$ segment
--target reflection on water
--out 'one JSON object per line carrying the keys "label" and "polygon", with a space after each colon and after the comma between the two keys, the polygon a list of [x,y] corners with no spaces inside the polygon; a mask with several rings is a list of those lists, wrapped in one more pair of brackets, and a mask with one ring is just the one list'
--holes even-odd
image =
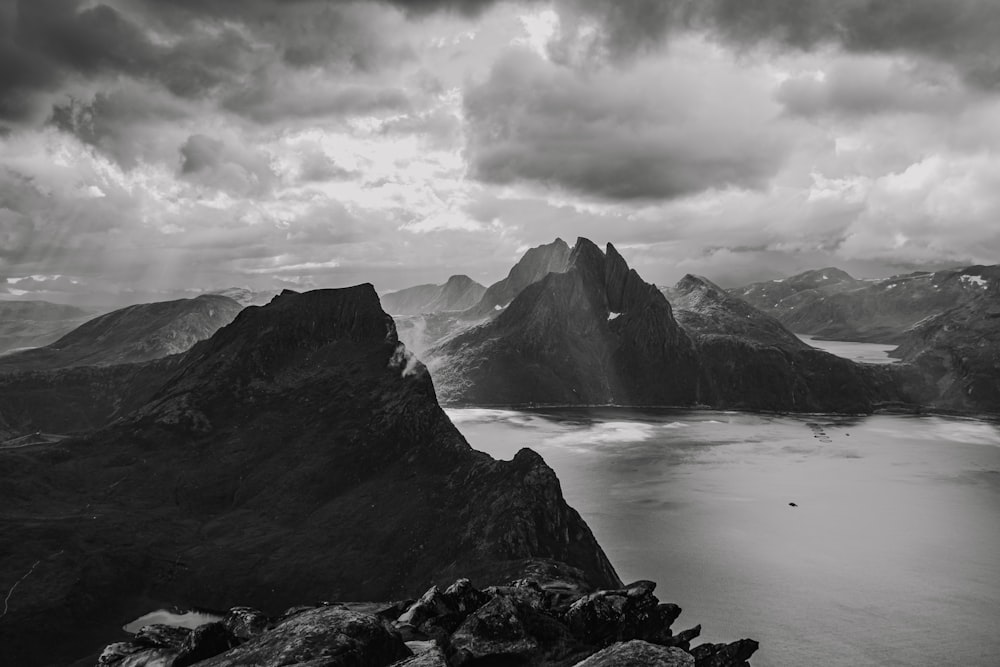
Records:
{"label": "reflection on water", "polygon": [[144,626],[155,624],[162,624],[177,627],[184,627],[193,629],[202,625],[222,620],[222,616],[192,611],[179,612],[161,609],[147,614],[127,624],[123,628],[126,632],[135,633]]}
{"label": "reflection on water", "polygon": [[1000,597],[1000,428],[982,420],[907,416],[776,416],[727,412],[601,408],[535,411],[449,410],[449,415],[473,446],[508,460],[523,446],[533,447],[558,472],[567,500],[583,514],[624,580],[647,578],[659,582],[658,596],[683,606],[682,627],[703,623],[706,642],[752,637],[763,643],[753,665],[996,665],[1000,640],[995,630]]}
{"label": "reflection on water", "polygon": [[889,353],[898,346],[896,344],[864,343],[845,341],[818,340],[813,336],[796,334],[799,339],[813,347],[856,362],[883,364],[896,363],[900,360],[889,357]]}

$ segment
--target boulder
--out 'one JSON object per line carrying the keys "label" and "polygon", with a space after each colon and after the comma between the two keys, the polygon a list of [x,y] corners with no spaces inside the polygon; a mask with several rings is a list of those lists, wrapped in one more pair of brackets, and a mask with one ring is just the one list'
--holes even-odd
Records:
{"label": "boulder", "polygon": [[199,663],[199,667],[243,667],[247,665],[322,665],[326,667],[383,667],[410,656],[410,652],[402,641],[398,633],[377,617],[330,605],[303,612],[282,621],[266,632],[223,654]]}
{"label": "boulder", "polygon": [[183,645],[192,631],[190,628],[173,626],[162,624],[154,624],[141,627],[131,641],[137,645],[152,648],[165,648],[179,650]]}
{"label": "boulder", "polygon": [[420,652],[408,658],[393,663],[392,667],[449,667],[449,663],[443,650],[436,644],[428,650]]}
{"label": "boulder", "polygon": [[573,635],[583,642],[597,646],[606,646],[612,643],[637,639],[664,645],[674,645],[670,627],[682,610],[675,604],[661,604],[653,594],[655,583],[648,581],[638,581],[622,589],[601,591],[579,598],[565,612],[564,619]]}
{"label": "boulder", "polygon": [[616,643],[594,654],[588,658],[576,664],[575,667],[695,667],[694,658],[689,654],[677,648],[660,646],[640,640],[632,640],[627,642]]}
{"label": "boulder", "polygon": [[540,648],[538,641],[529,634],[522,617],[525,608],[510,597],[501,596],[493,599],[467,618],[451,637],[454,664],[461,665],[477,660],[490,658],[496,660],[506,659],[513,662],[526,661],[536,654]]}
{"label": "boulder", "polygon": [[692,649],[691,654],[695,657],[695,667],[749,667],[749,660],[759,647],[759,643],[751,639],[741,639],[729,644],[703,644]]}
{"label": "boulder", "polygon": [[241,643],[240,639],[232,634],[224,621],[202,625],[191,631],[178,653],[171,667],[186,667],[225,652]]}
{"label": "boulder", "polygon": [[271,619],[262,612],[250,607],[239,606],[229,609],[222,622],[230,633],[241,641],[245,641],[261,633],[269,626]]}
{"label": "boulder", "polygon": [[669,641],[669,645],[680,648],[686,651],[690,651],[690,642],[701,634],[701,625],[699,624],[687,630],[685,630],[679,633]]}

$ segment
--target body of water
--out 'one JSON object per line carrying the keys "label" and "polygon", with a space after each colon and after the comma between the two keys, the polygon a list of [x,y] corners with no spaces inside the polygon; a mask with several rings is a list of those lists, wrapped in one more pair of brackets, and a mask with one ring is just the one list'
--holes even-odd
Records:
{"label": "body of water", "polygon": [[817,340],[814,336],[797,334],[798,338],[810,346],[856,362],[884,364],[897,363],[898,359],[891,358],[888,354],[898,346],[893,344],[869,343],[862,343],[846,341]]}
{"label": "body of water", "polygon": [[641,411],[619,408],[522,411],[467,409],[447,411],[473,447],[508,460],[524,445],[536,449],[557,472],[568,502],[582,513],[623,580],[653,579],[661,600],[678,603],[685,610],[674,631],[702,623],[706,642],[755,637],[763,646],[752,661],[755,666],[1000,665],[1000,428],[988,421],[926,416],[781,416],[690,410]]}

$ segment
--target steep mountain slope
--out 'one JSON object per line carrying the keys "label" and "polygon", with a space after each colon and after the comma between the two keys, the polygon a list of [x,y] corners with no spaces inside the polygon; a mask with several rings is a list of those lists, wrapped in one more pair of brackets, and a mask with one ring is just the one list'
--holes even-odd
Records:
{"label": "steep mountain slope", "polygon": [[561,238],[557,238],[554,242],[529,249],[511,270],[506,278],[490,286],[476,305],[461,314],[464,319],[475,319],[491,317],[505,308],[528,286],[540,280],[550,273],[560,273],[566,271],[569,266],[571,252],[569,247]]}
{"label": "steep mountain slope", "polygon": [[902,388],[908,375],[905,370],[860,364],[811,348],[774,319],[704,278],[687,275],[675,287],[664,289],[674,307],[677,320],[696,343],[701,369],[699,401],[716,407],[785,411],[869,412],[884,403],[911,403],[915,398]]}
{"label": "steep mountain slope", "polygon": [[524,289],[494,320],[455,335],[427,353],[441,396],[447,402],[481,404],[569,403],[576,404],[610,403],[655,405],[690,404],[696,399],[697,363],[692,342],[675,321],[669,303],[655,287],[644,282],[609,243],[606,254],[588,240],[580,238],[573,249],[565,273],[550,273]]}
{"label": "steep mountain slope", "polygon": [[720,334],[739,336],[761,344],[796,350],[809,349],[807,345],[774,318],[752,306],[742,299],[733,296],[706,278],[687,274],[674,287],[660,288],[673,307],[676,319],[688,333],[697,335]]}
{"label": "steep mountain slope", "polygon": [[0,581],[16,581],[30,571],[9,601],[9,611],[0,627],[0,644],[12,664],[31,665],[80,657],[122,620],[162,603],[222,609],[239,601],[273,613],[304,599],[396,599],[421,592],[429,582],[446,583],[460,574],[489,582],[509,578],[540,562],[561,562],[580,569],[593,585],[614,587],[621,584],[581,517],[564,503],[556,475],[531,450],[522,450],[511,462],[499,462],[471,449],[438,406],[429,374],[398,342],[392,319],[382,311],[372,286],[279,295],[269,306],[245,308],[230,324],[176,359],[177,367],[147,404],[86,439],[0,452],[0,518],[9,529],[0,533]]}
{"label": "steep mountain slope", "polygon": [[758,283],[732,292],[775,317],[793,331],[841,340],[900,342],[904,331],[926,317],[936,315],[976,297],[988,282],[1000,277],[1000,266],[974,266],[962,269],[912,273],[875,282],[841,280],[818,288],[808,287],[809,283],[798,276],[779,282]]}
{"label": "steep mountain slope", "polygon": [[85,309],[42,301],[0,301],[0,355],[20,348],[44,346],[56,340],[95,315],[96,313]]}
{"label": "steep mountain slope", "polygon": [[935,407],[976,412],[1000,412],[1000,279],[994,278],[981,286],[976,296],[938,315],[925,319],[904,333],[900,346],[892,354],[920,370],[932,392],[928,399]]}
{"label": "steep mountain slope", "polygon": [[485,292],[486,288],[465,275],[453,275],[442,285],[421,285],[386,294],[380,298],[386,311],[393,315],[413,315],[466,310],[479,302]]}
{"label": "steep mountain slope", "polygon": [[231,298],[217,295],[202,295],[196,298],[129,306],[92,319],[45,347],[16,353],[0,358],[0,372],[29,369],[36,370],[81,366],[110,365],[145,361],[183,352],[230,322],[243,307]]}

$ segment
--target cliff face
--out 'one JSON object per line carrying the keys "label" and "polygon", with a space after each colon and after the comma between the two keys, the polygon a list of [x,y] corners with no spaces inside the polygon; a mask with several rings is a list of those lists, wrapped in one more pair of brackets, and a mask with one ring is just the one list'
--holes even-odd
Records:
{"label": "cliff face", "polygon": [[664,290],[674,306],[677,319],[696,343],[701,367],[700,402],[717,407],[785,411],[869,412],[882,403],[911,402],[913,397],[901,390],[900,369],[858,364],[813,348],[805,344],[775,319],[726,292],[706,278],[687,275],[673,288]]}
{"label": "cliff face", "polygon": [[670,305],[654,286],[644,283],[609,243],[606,255],[589,240],[579,239],[573,250],[565,273],[551,273],[527,287],[492,321],[453,336],[428,353],[443,399],[458,403],[485,404],[562,403],[687,404],[696,400],[697,366],[693,344],[674,319]]}
{"label": "cliff face", "polygon": [[0,451],[0,516],[11,529],[0,535],[2,581],[15,581],[30,570],[30,575],[14,594],[0,634],[6,657],[21,665],[42,664],[84,654],[114,624],[159,602],[217,609],[237,601],[276,611],[302,599],[385,599],[405,597],[463,571],[492,579],[515,574],[542,558],[581,568],[593,586],[618,586],[619,580],[581,517],[566,505],[554,474],[537,455],[524,450],[512,462],[499,462],[471,449],[440,409],[427,371],[398,342],[392,320],[382,311],[371,285],[345,289],[282,294],[266,307],[248,307],[229,325],[178,358],[171,374],[141,408],[82,440]]}
{"label": "cliff face", "polygon": [[381,301],[386,311],[393,315],[405,316],[466,310],[479,302],[487,289],[464,274],[450,277],[444,285],[421,285],[383,295]]}
{"label": "cliff face", "polygon": [[242,307],[234,300],[218,295],[203,295],[196,298],[131,306],[91,319],[48,346],[13,354],[0,358],[0,373],[21,370],[39,370],[80,366],[99,366],[141,362],[164,357],[185,351],[197,342],[208,337],[233,320]]}
{"label": "cliff face", "polygon": [[977,297],[989,282],[1000,277],[1000,266],[974,266],[958,270],[946,270],[933,273],[920,272],[873,282],[846,280],[830,281],[827,285],[814,286],[815,281],[801,280],[801,276],[751,285],[733,292],[753,305],[772,315],[793,331],[842,340],[900,342],[906,330],[921,320],[938,314]]}
{"label": "cliff face", "polygon": [[511,270],[506,278],[490,286],[477,304],[461,314],[463,319],[476,319],[492,317],[505,308],[528,286],[542,279],[550,273],[560,273],[567,270],[570,260],[570,247],[561,239],[557,238],[554,242],[529,249]]}

